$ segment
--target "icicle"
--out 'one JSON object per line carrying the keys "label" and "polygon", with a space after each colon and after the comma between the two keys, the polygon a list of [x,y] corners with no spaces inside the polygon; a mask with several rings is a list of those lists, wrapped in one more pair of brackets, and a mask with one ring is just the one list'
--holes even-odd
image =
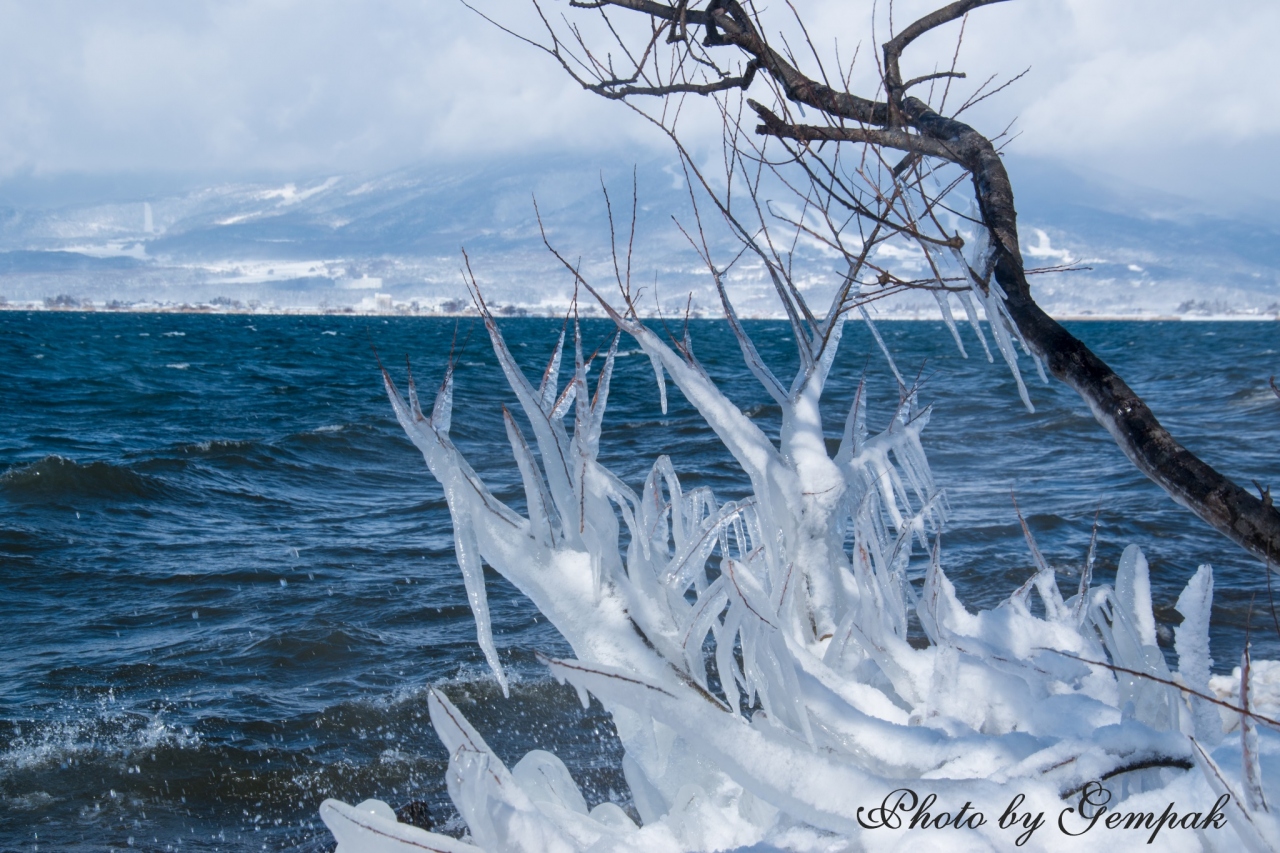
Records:
{"label": "icicle", "polygon": [[935,300],[939,306],[944,323],[952,336],[962,357],[966,360],[968,356],[951,310],[948,294],[934,290],[933,293]]}
{"label": "icicle", "polygon": [[1032,581],[1040,596],[1045,608],[1046,618],[1050,621],[1058,621],[1065,617],[1066,610],[1060,591],[1057,585],[1055,573],[1042,556],[1035,539],[1014,498],[1014,507],[1030,551],[1038,570]]}
{"label": "icicle", "polygon": [[[687,671],[703,688],[707,686],[706,673],[703,654],[703,643],[728,601],[727,594],[724,589],[725,583],[723,576],[711,583],[699,596],[691,611],[686,618],[686,624],[681,644],[683,649]],[[721,679],[727,690],[726,673],[722,672]]]}
{"label": "icicle", "polygon": [[[983,228],[974,243],[973,259],[967,261],[959,249],[951,249],[957,261],[969,276],[969,290],[982,304],[997,347],[1015,379],[1021,400],[1030,412],[1035,411],[1023,381],[1009,329],[1021,338],[1004,305],[1006,295],[991,273],[991,246],[989,233]],[[1042,377],[1044,372],[1038,360],[1033,356]]]}
{"label": "icicle", "polygon": [[877,344],[881,350],[903,393],[905,393],[909,386],[898,369],[891,354],[878,329],[864,306],[859,306],[860,313],[872,334]]}
{"label": "icicle", "polygon": [[327,798],[320,806],[320,815],[343,851],[369,851],[373,853],[426,850],[438,853],[485,853],[480,848],[449,836],[426,831],[414,826],[397,822],[394,811],[387,804],[374,800],[368,800],[355,807]]}
{"label": "icicle", "polygon": [[985,334],[982,329],[979,317],[970,295],[970,291],[961,291],[957,296],[965,310],[966,315],[972,329],[980,342],[989,363],[994,363],[994,359],[986,340]]}
{"label": "icicle", "polygon": [[934,645],[941,645],[946,641],[948,634],[946,630],[945,607],[954,596],[954,589],[942,571],[939,558],[940,542],[936,542],[931,552],[930,563],[926,571],[923,585],[916,609],[922,630]]}
{"label": "icicle", "polygon": [[802,367],[801,373],[807,373],[813,368],[814,355],[809,345],[809,338],[797,307],[802,304],[800,294],[789,279],[784,282],[775,264],[765,259],[764,264],[777,292],[788,318]]}
{"label": "icicle", "polygon": [[[1203,694],[1210,694],[1209,681],[1212,669],[1209,645],[1209,629],[1213,592],[1213,575],[1211,567],[1207,564],[1199,567],[1177,600],[1175,606],[1185,619],[1175,630],[1175,649],[1178,656],[1179,674],[1186,686]],[[1198,741],[1214,747],[1222,738],[1222,723],[1217,708],[1199,697],[1191,696],[1189,700],[1192,710],[1192,732]]]}
{"label": "icicle", "polygon": [[751,505],[755,502],[749,499],[741,503],[729,501],[719,508],[715,516],[702,525],[698,536],[690,537],[660,576],[659,580],[664,584],[682,589],[694,581],[694,573],[703,570],[706,560],[714,550],[721,531],[747,506]]}
{"label": "icicle", "polygon": [[[498,359],[511,390],[515,393],[533,429],[535,438],[543,463],[549,490],[564,525],[564,533],[571,545],[578,535],[579,509],[569,470],[569,440],[560,419],[564,412],[548,414],[543,406],[544,397],[532,387],[507,347],[495,320],[481,302],[482,314],[494,352]],[[575,385],[572,381],[556,405],[566,407],[572,402]],[[545,393],[549,384],[540,389]]]}
{"label": "icicle", "polygon": [[480,553],[471,524],[471,519],[450,506],[455,536],[455,554],[463,575],[468,600],[476,623],[478,643],[505,696],[509,696],[509,684],[494,644],[490,615],[488,607]]}
{"label": "icicle", "polygon": [[[726,318],[743,354],[744,360],[748,368],[774,400],[780,405],[785,405],[788,399],[788,395],[779,381],[761,358],[753,342],[741,324],[724,287],[722,276],[718,272],[713,275]],[[797,323],[793,323],[793,333],[798,336],[803,334]],[[805,352],[805,341],[798,338],[797,345]],[[692,351],[688,341],[686,328],[685,344],[691,354]],[[659,369],[655,361],[655,370]],[[800,371],[802,375],[808,371]],[[774,279],[777,284],[776,274]]]}
{"label": "icicle", "polygon": [[[431,424],[434,429],[441,434],[447,435],[451,427],[453,388],[453,370],[451,364],[447,371],[435,398],[431,418]],[[417,403],[415,390],[413,394],[413,405],[419,419],[421,418],[421,411]]]}
{"label": "icicle", "polygon": [[550,416],[555,409],[559,373],[565,338],[565,330],[562,328],[556,345],[544,373],[539,387],[538,396],[540,407],[543,412]]}
{"label": "icicle", "polygon": [[661,413],[665,416],[668,412],[667,393],[664,370],[660,361],[656,356],[651,354],[650,359],[655,375],[656,382],[659,389]]}
{"label": "icicle", "polygon": [[1268,812],[1269,808],[1263,792],[1258,737],[1255,720],[1252,716],[1250,643],[1246,642],[1241,661],[1240,701],[1243,712],[1240,717],[1243,788],[1245,797],[1244,803],[1249,812]]}
{"label": "icicle", "polygon": [[1096,554],[1096,550],[1098,526],[1098,514],[1095,514],[1090,541],[1080,579],[1073,616],[1077,626],[1081,623],[1085,611],[1089,591],[1091,586]]}
{"label": "icicle", "polygon": [[525,491],[529,517],[534,535],[547,545],[554,547],[557,539],[553,521],[553,504],[540,469],[514,419],[504,405],[502,409],[508,437],[520,471]]}
{"label": "icicle", "polygon": [[866,379],[864,375],[860,381],[847,417],[840,447],[834,461],[839,465],[845,465],[860,452],[861,447],[865,444],[868,433],[866,422],[867,407],[866,394]]}
{"label": "icicle", "polygon": [[1223,800],[1228,825],[1233,827],[1240,841],[1249,853],[1271,853],[1280,848],[1280,833],[1270,815],[1253,813],[1246,807],[1244,798],[1228,780],[1217,763],[1196,741],[1192,739],[1193,757],[1214,794]]}
{"label": "icicle", "polygon": [[1021,330],[1012,320],[1005,304],[1008,295],[998,283],[992,280],[991,285],[1000,298],[999,309],[1007,328],[1017,341],[1023,352],[1031,358],[1041,381],[1046,384],[1048,380],[1042,361],[1032,350]]}
{"label": "icicle", "polygon": [[1035,409],[1031,401],[1021,374],[1017,356],[1008,329],[1012,324],[1005,311],[1002,298],[997,291],[998,286],[993,280],[985,297],[977,287],[974,291],[982,302],[998,349],[1009,367],[1017,385],[1019,395],[1029,412],[1034,413]]}
{"label": "icicle", "polygon": [[1116,584],[1116,598],[1138,631],[1138,638],[1144,646],[1156,647],[1157,643],[1147,560],[1139,547],[1131,544],[1125,548],[1117,569]]}
{"label": "icicle", "polygon": [[[619,335],[615,335],[598,376],[595,394],[590,404],[590,419],[588,423],[588,449],[592,460],[598,455],[600,437],[609,394],[610,385],[615,364],[619,341]],[[575,429],[575,441],[579,438]]]}
{"label": "icicle", "polygon": [[424,420],[411,367],[406,356],[406,366],[408,386],[408,394],[410,409],[415,421],[420,421]]}
{"label": "icicle", "polygon": [[571,381],[564,389],[554,404],[549,417],[553,420],[562,420],[566,415],[570,408],[575,402],[578,389],[576,381]]}

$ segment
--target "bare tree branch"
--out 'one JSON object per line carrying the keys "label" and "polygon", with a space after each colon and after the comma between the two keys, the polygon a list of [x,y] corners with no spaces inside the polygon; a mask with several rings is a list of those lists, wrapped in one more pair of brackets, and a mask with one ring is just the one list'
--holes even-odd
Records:
{"label": "bare tree branch", "polygon": [[962,72],[946,71],[948,72],[937,72],[913,78],[903,84],[903,90],[909,89],[918,84],[929,81],[946,78],[966,79],[966,74]]}
{"label": "bare tree branch", "polygon": [[[800,15],[790,7],[817,74],[805,74],[783,35],[780,50],[770,44],[760,9],[750,0],[572,0],[571,8],[604,21],[599,45],[576,22],[555,25],[538,9],[548,36],[543,44],[512,33],[549,54],[583,88],[628,104],[676,143],[691,188],[696,181],[734,234],[764,264],[797,335],[813,342],[824,325],[809,309],[792,273],[801,234],[837,250],[854,271],[841,285],[837,307],[876,294],[862,278],[869,270],[879,293],[911,288],[978,295],[1009,321],[1012,335],[1056,377],[1077,391],[1135,466],[1200,518],[1261,559],[1280,552],[1280,512],[1182,447],[1114,370],[1035,304],[1027,276],[1048,270],[1026,270],[1021,253],[1013,189],[996,144],[1008,131],[989,138],[956,116],[1022,78],[1020,73],[994,88],[985,80],[951,116],[943,113],[954,83],[967,78],[955,70],[969,12],[1003,0],[955,0],[895,31],[890,3],[890,36],[875,55],[882,87],[871,98],[851,91],[852,71],[837,59],[838,79],[830,77],[823,57]],[[722,116],[725,181],[709,182],[680,141],[679,124],[687,99],[711,98]],[[902,54],[921,37],[955,20],[962,23],[949,68],[903,80]],[[902,240],[923,254],[929,278],[903,276],[873,261],[873,247]],[[957,229],[978,228],[990,237],[990,253],[975,270],[958,252],[964,241]],[[762,198],[766,174],[786,190],[802,214],[781,216]],[[766,108],[758,98],[746,102],[761,120],[754,136],[741,124],[744,90],[764,84],[776,103]],[[908,93],[920,83],[947,80],[938,107]],[[614,26],[610,14],[639,16],[651,25],[635,30]],[[712,55],[735,52],[744,62],[740,73],[731,73]],[[948,248],[961,279],[944,268],[935,248]],[[960,212],[970,201],[951,197],[969,189],[976,214]],[[771,229],[791,227],[789,240],[777,240]],[[636,101],[655,104],[652,113],[636,107]],[[964,304],[981,337],[972,304]],[[783,173],[798,169],[799,179],[791,182]],[[853,218],[842,221],[837,210],[847,210]],[[704,239],[705,260],[714,271]]]}

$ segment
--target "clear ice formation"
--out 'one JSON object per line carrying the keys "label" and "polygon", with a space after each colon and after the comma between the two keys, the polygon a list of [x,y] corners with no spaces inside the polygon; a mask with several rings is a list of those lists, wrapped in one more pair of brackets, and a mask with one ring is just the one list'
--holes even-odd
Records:
{"label": "clear ice formation", "polygon": [[[1218,794],[1230,793],[1225,829],[1162,829],[1160,849],[1268,850],[1280,848],[1280,830],[1267,805],[1261,767],[1278,746],[1269,732],[1211,702],[1208,632],[1213,570],[1202,565],[1176,603],[1184,618],[1175,635],[1180,672],[1171,674],[1157,645],[1147,564],[1136,545],[1125,550],[1114,587],[1092,584],[1092,547],[1077,588],[1066,599],[1027,531],[1035,568],[1029,579],[996,608],[971,614],[941,567],[940,531],[948,510],[919,441],[930,411],[906,388],[887,430],[869,433],[865,386],[859,387],[835,455],[827,451],[819,402],[840,340],[845,314],[835,309],[822,321],[791,316],[802,366],[788,387],[771,372],[730,310],[729,320],[750,369],[783,410],[777,445],[721,393],[694,357],[688,337],[671,345],[629,315],[609,314],[652,360],[666,408],[665,372],[724,444],[750,479],[751,497],[721,504],[706,487],[684,488],[668,457],[659,457],[638,493],[599,463],[599,444],[619,338],[602,358],[593,389],[575,324],[572,376],[559,388],[564,331],[538,386],[529,382],[479,299],[495,353],[533,432],[532,446],[509,411],[504,421],[526,495],[527,517],[496,499],[450,440],[453,371],[445,375],[428,416],[410,375],[407,401],[383,372],[396,416],[444,490],[480,646],[505,693],[508,684],[492,636],[481,566],[487,562],[532,601],[570,644],[574,659],[543,659],[554,677],[604,704],[626,751],[622,767],[640,825],[612,802],[589,808],[561,761],[539,750],[507,769],[442,692],[429,692],[430,718],[450,754],[447,789],[470,831],[467,842],[403,825],[377,800],[353,807],[329,799],[320,811],[345,853],[393,851],[709,851],[751,846],[792,850],[897,849],[927,842],[955,849],[1100,849],[1148,835],[1094,831],[1070,839],[1054,822],[1092,780],[1104,780],[1124,811],[1208,811]],[[952,815],[964,804],[985,819],[940,831],[872,823],[887,795],[903,787]],[[1000,825],[1001,814],[1020,795],[1019,815],[1044,814],[1044,826]],[[928,561],[919,590],[907,578],[913,553]],[[1000,352],[1011,361],[1014,344],[997,321],[992,327]],[[1223,719],[1242,719],[1240,743],[1224,742]],[[928,639],[925,648],[907,641],[911,611]],[[1249,666],[1245,660],[1240,700],[1249,707]],[[630,534],[620,553],[620,522]]]}

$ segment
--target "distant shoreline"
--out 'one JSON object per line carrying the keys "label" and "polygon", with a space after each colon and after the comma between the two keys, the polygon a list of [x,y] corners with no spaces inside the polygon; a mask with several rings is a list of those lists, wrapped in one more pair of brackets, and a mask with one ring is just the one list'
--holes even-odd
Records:
{"label": "distant shoreline", "polygon": [[[176,305],[78,306],[48,306],[0,303],[0,311],[12,312],[82,314],[145,314],[271,316],[317,316],[363,318],[375,317],[436,318],[443,319],[480,318],[474,309],[451,311],[424,309],[417,310],[312,307]],[[1067,322],[1105,321],[1182,322],[1280,322],[1280,314],[1239,314],[1053,314],[1055,320]],[[501,318],[563,319],[564,311],[549,311],[544,308],[531,309],[520,306],[501,306],[494,314]],[[913,313],[884,313],[873,318],[882,322],[943,322],[942,316]],[[593,305],[582,305],[579,310],[580,316],[601,320],[605,315]],[[723,316],[700,313],[689,318],[699,320],[720,320]],[[783,315],[775,317],[742,317],[743,320],[786,320]]]}

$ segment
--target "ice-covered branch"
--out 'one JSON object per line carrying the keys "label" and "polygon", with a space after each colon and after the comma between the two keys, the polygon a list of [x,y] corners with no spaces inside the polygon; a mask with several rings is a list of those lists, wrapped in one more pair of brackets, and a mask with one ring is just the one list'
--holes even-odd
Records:
{"label": "ice-covered branch", "polygon": [[[1205,701],[1211,664],[1207,637],[1213,571],[1202,566],[1179,599],[1178,672],[1172,672],[1157,644],[1147,561],[1135,545],[1124,550],[1114,587],[1092,583],[1093,545],[1077,588],[1066,598],[1024,523],[1032,562],[1026,582],[995,609],[972,613],[960,602],[943,566],[941,535],[947,505],[931,474],[921,438],[930,415],[907,390],[883,432],[869,431],[866,383],[859,386],[835,455],[827,451],[821,396],[841,336],[838,315],[823,338],[804,341],[816,357],[779,398],[783,421],[777,446],[723,395],[702,368],[641,323],[606,306],[614,320],[672,380],[738,461],[753,490],[749,497],[721,503],[707,487],[683,485],[669,458],[660,456],[637,492],[602,465],[600,443],[619,340],[603,354],[592,390],[577,324],[573,324],[573,375],[560,390],[563,331],[537,389],[529,381],[478,298],[497,359],[535,434],[533,447],[505,408],[504,422],[525,493],[527,516],[498,501],[449,438],[454,377],[447,371],[429,417],[423,414],[411,375],[407,402],[385,372],[386,389],[398,419],[444,489],[481,648],[505,691],[506,683],[488,615],[481,566],[487,563],[525,593],[568,642],[574,657],[543,660],[552,676],[599,700],[612,716],[625,753],[622,768],[639,825],[614,803],[589,808],[562,762],[548,753],[533,751],[509,770],[443,694],[431,691],[431,719],[450,755],[448,790],[470,830],[470,844],[397,824],[381,804],[326,803],[321,812],[348,853],[415,849],[468,851],[703,850],[766,843],[811,846],[833,833],[870,845],[886,840],[884,798],[895,790],[996,815],[1016,796],[1029,812],[1055,813],[1105,779],[1138,807],[1213,790],[1233,792],[1233,829],[1203,839],[1222,849],[1280,841],[1263,778],[1260,742],[1245,659],[1240,694],[1245,713],[1241,746],[1225,743],[1216,704]],[[969,828],[972,843],[1005,850],[1017,838],[993,820]],[[745,358],[760,360],[739,324],[734,324]],[[1221,764],[1234,749],[1241,759],[1238,781]],[[1029,847],[1051,847],[1047,832]]]}

